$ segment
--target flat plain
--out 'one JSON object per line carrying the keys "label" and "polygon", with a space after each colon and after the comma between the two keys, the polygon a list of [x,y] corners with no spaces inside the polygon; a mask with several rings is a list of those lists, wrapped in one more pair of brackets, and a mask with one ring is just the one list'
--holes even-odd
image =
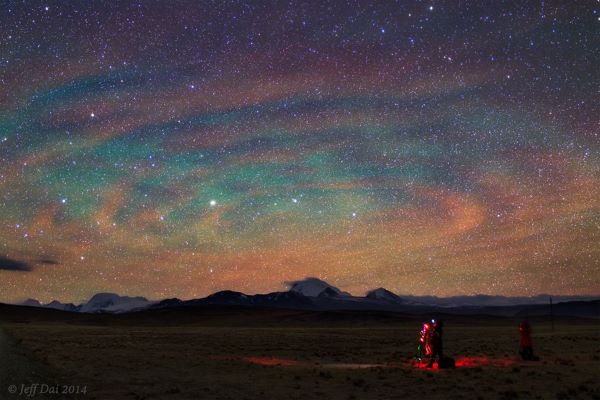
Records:
{"label": "flat plain", "polygon": [[56,384],[86,386],[86,395],[71,395],[66,398],[105,399],[451,399],[600,399],[600,330],[596,320],[557,319],[553,330],[547,320],[532,321],[535,352],[542,358],[539,362],[524,362],[518,359],[518,320],[472,316],[459,318],[447,317],[444,341],[444,352],[457,360],[457,368],[450,370],[416,368],[411,362],[415,353],[420,321],[426,316],[388,316],[364,319],[364,315],[315,315],[278,312],[256,315],[241,312],[224,318],[183,315],[176,318],[123,316],[62,320],[27,318],[19,321],[9,317],[1,326],[33,363],[42,365]]}

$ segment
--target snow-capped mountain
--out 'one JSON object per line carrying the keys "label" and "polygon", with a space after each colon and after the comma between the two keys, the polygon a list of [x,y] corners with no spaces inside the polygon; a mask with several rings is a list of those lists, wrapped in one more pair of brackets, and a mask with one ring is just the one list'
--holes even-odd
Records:
{"label": "snow-capped mountain", "polygon": [[56,300],[44,305],[35,299],[28,299],[20,304],[25,306],[45,308],[74,312],[95,313],[100,312],[121,313],[145,308],[154,303],[143,297],[136,297],[122,296],[112,293],[98,293],[87,302],[77,305],[70,303],[62,303]]}
{"label": "snow-capped mountain", "polygon": [[395,304],[400,304],[405,303],[404,299],[390,291],[386,289],[382,288],[377,288],[379,289],[372,290],[367,293],[366,298],[374,300],[378,300],[387,302]]}
{"label": "snow-capped mountain", "polygon": [[351,296],[351,294],[344,292],[322,280],[313,277],[309,277],[302,280],[289,282],[287,283],[289,287],[289,291],[298,293],[308,297],[321,297],[344,296]]}
{"label": "snow-capped mountain", "polygon": [[150,305],[150,301],[143,297],[136,297],[122,296],[112,293],[98,293],[91,298],[88,302],[82,305],[80,311],[88,313],[103,312],[108,312],[117,313],[130,311],[144,308]]}

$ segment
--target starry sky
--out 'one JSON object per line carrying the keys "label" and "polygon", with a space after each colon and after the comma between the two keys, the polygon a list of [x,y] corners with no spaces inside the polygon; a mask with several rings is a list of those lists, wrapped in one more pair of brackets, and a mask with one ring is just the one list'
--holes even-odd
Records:
{"label": "starry sky", "polygon": [[194,298],[224,289],[255,293],[286,289],[285,282],[314,275],[356,295],[380,286],[401,294],[450,296],[464,294],[532,295],[542,293],[571,295],[600,293],[600,4],[596,1],[254,1],[0,1],[0,302],[32,298],[78,302],[101,290],[155,298]]}

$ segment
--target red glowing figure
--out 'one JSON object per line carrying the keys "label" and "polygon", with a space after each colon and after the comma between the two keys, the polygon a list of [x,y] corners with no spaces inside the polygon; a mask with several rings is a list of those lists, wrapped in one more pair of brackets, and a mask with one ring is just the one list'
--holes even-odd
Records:
{"label": "red glowing figure", "polygon": [[524,321],[519,324],[520,342],[520,350],[519,352],[523,360],[534,361],[540,360],[538,357],[534,356],[533,351],[531,335],[531,325],[526,321]]}
{"label": "red glowing figure", "polygon": [[[418,367],[421,368],[421,361],[427,358],[428,362],[426,365],[427,368],[455,368],[455,361],[453,358],[444,356],[443,351],[443,343],[442,339],[443,329],[443,322],[433,319],[429,322],[422,323],[417,349],[416,359],[418,363]],[[434,363],[437,358],[437,362],[435,365]]]}
{"label": "red glowing figure", "polygon": [[422,360],[431,357],[431,346],[430,339],[433,325],[429,321],[422,324],[419,337],[416,358],[420,366]]}

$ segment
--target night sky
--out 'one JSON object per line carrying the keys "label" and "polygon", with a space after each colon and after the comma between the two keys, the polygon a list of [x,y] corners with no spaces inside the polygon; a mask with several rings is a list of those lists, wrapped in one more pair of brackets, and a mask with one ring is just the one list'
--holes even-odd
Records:
{"label": "night sky", "polygon": [[314,275],[356,295],[380,286],[401,294],[457,295],[478,293],[508,295],[600,293],[600,4],[596,1],[406,1],[222,2],[168,1],[128,2],[100,1],[0,1],[0,302],[32,298],[80,302],[100,290],[155,298],[193,298],[224,289],[254,293],[286,289],[285,282]]}

